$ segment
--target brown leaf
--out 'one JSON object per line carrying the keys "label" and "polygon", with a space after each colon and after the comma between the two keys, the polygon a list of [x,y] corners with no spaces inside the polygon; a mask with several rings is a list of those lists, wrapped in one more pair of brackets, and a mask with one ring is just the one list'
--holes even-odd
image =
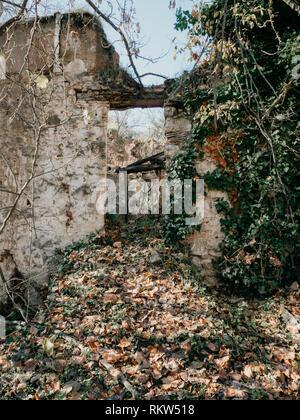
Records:
{"label": "brown leaf", "polygon": [[217,346],[212,343],[208,342],[210,343],[207,343],[207,347],[213,352],[217,352],[218,349]]}
{"label": "brown leaf", "polygon": [[115,242],[113,245],[114,248],[117,248],[121,249],[122,247],[122,243],[120,242]]}
{"label": "brown leaf", "polygon": [[122,349],[126,348],[130,348],[131,346],[131,342],[125,337],[123,337],[118,346],[119,347],[123,348]]}
{"label": "brown leaf", "polygon": [[215,359],[214,361],[217,366],[221,369],[226,369],[227,366],[230,359],[230,357],[228,356],[226,356],[220,359]]}
{"label": "brown leaf", "polygon": [[112,303],[117,303],[117,302],[119,298],[118,296],[114,294],[106,293],[104,298],[104,302],[105,304]]}
{"label": "brown leaf", "polygon": [[90,342],[88,343],[90,348],[93,353],[98,353],[100,348],[101,348],[101,347],[100,343],[96,342]]}
{"label": "brown leaf", "polygon": [[273,353],[275,360],[280,363],[283,362],[289,365],[290,364],[295,360],[295,352],[287,350],[287,349],[282,348],[280,349],[276,349]]}
{"label": "brown leaf", "polygon": [[59,373],[63,372],[67,365],[67,361],[63,359],[58,359],[54,361],[52,366],[55,371]]}
{"label": "brown leaf", "polygon": [[109,363],[114,364],[119,361],[122,357],[122,356],[121,352],[113,350],[108,350],[110,351],[106,351],[101,355],[103,359]]}
{"label": "brown leaf", "polygon": [[45,390],[48,394],[49,392],[53,393],[53,392],[55,393],[61,390],[61,386],[60,382],[57,376],[53,374],[50,374],[46,379],[45,388]]}
{"label": "brown leaf", "polygon": [[226,397],[231,398],[245,398],[246,396],[246,392],[243,390],[237,389],[233,387],[230,387],[226,389]]}
{"label": "brown leaf", "polygon": [[33,359],[30,359],[25,362],[24,369],[25,371],[34,372],[39,365],[39,362],[37,360]]}

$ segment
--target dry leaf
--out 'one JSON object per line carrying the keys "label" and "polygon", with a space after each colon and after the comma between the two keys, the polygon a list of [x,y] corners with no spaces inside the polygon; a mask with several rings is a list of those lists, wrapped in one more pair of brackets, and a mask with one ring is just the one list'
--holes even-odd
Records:
{"label": "dry leaf", "polygon": [[251,378],[253,375],[253,373],[251,365],[246,365],[243,370],[242,373],[243,376],[247,378]]}
{"label": "dry leaf", "polygon": [[42,347],[45,354],[49,357],[53,356],[54,352],[54,344],[48,339],[44,339],[43,344],[42,342]]}
{"label": "dry leaf", "polygon": [[229,361],[230,359],[230,357],[228,356],[226,356],[220,359],[215,359],[214,361],[217,366],[221,369],[226,369]]}
{"label": "dry leaf", "polygon": [[130,348],[131,346],[131,342],[125,337],[123,337],[123,338],[120,342],[118,346],[119,347],[123,348],[122,349],[126,348]]}
{"label": "dry leaf", "polygon": [[119,361],[122,357],[122,355],[119,351],[109,350],[110,351],[106,351],[101,355],[103,359],[109,363],[114,364]]}
{"label": "dry leaf", "polygon": [[230,398],[245,398],[247,394],[246,395],[246,391],[234,388],[235,387],[230,387],[226,389],[226,396]]}

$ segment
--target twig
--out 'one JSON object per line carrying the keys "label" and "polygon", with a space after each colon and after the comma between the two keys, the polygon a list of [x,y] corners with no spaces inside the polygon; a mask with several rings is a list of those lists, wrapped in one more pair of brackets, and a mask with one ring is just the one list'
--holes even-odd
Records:
{"label": "twig", "polygon": [[270,107],[266,112],[262,119],[262,121],[263,123],[265,119],[268,118],[272,111],[281,100],[282,99],[284,99],[288,91],[291,87],[293,84],[294,79],[289,82],[290,83],[285,84],[283,91],[274,101]]}
{"label": "twig", "polygon": [[24,1],[23,5],[17,4],[11,1],[7,0],[2,0],[2,3],[5,3],[10,5],[21,9],[21,10],[25,10],[27,12],[26,6]]}
{"label": "twig", "polygon": [[13,195],[17,195],[17,193],[13,191],[8,190],[0,188],[0,192],[5,193],[12,194]]}
{"label": "twig", "polygon": [[158,74],[150,72],[148,73],[146,73],[140,76],[140,78],[142,78],[148,76],[153,76],[162,78],[166,80],[170,79],[169,78],[165,76]]}
{"label": "twig", "polygon": [[27,3],[28,5],[28,0],[24,0],[22,4],[21,9],[17,16],[14,17],[7,21],[2,25],[0,27],[0,31],[4,30],[13,24],[21,19],[22,19],[23,16],[25,11],[26,11]]}
{"label": "twig", "polygon": [[102,13],[98,7],[90,0],[86,0],[86,1],[100,17],[110,25],[115,31],[119,33],[124,43],[125,47],[126,48],[129,60],[135,74],[141,86],[143,88],[143,84],[140,76],[135,65],[133,60],[132,55],[129,44],[125,35],[122,30],[113,23],[106,15]]}
{"label": "twig", "polygon": [[281,0],[285,3],[300,15],[300,6],[295,3],[294,1],[290,0]]}
{"label": "twig", "polygon": [[122,372],[114,368],[114,366],[113,366],[104,360],[102,359],[99,360],[99,361],[106,370],[111,373],[112,371],[116,372],[117,370],[118,374],[118,379],[121,380],[124,386],[131,394],[135,399],[138,399],[139,398],[139,394],[138,393],[126,378],[122,373]]}
{"label": "twig", "polygon": [[7,294],[14,306],[19,312],[21,315],[25,323],[29,322],[28,321],[28,318],[26,317],[22,308],[16,302],[13,295],[10,291],[10,287],[7,280],[6,280],[0,265],[0,278],[5,286]]}
{"label": "twig", "polygon": [[31,175],[17,194],[16,198],[10,210],[4,220],[1,227],[0,228],[0,235],[1,235],[6,227],[8,222],[13,214],[23,194],[34,178],[38,155],[39,151],[40,143],[41,130],[39,130],[37,137],[35,148],[35,152],[34,154],[31,172]]}

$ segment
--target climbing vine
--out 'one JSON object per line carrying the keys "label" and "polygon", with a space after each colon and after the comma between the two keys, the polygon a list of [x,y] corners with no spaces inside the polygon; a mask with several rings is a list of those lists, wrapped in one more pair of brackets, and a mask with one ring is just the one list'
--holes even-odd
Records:
{"label": "climbing vine", "polygon": [[[196,63],[195,70],[177,81],[176,94],[180,93],[186,111],[193,120],[193,133],[182,151],[175,156],[169,168],[170,177],[204,177],[209,189],[226,191],[230,201],[220,200],[217,205],[218,212],[222,214],[221,226],[225,235],[223,255],[216,263],[220,277],[228,288],[248,293],[252,291],[267,294],[297,278],[297,257],[299,253],[299,118],[299,78],[295,69],[295,57],[300,57],[299,36],[299,14],[281,0],[215,0],[210,3],[196,1],[191,11],[177,10],[176,29],[188,31],[191,57]],[[182,219],[171,216],[165,225],[167,240],[181,239],[191,232]],[[211,173],[197,174],[194,161],[208,155],[214,158],[217,169]],[[206,88],[195,81],[206,74]]]}

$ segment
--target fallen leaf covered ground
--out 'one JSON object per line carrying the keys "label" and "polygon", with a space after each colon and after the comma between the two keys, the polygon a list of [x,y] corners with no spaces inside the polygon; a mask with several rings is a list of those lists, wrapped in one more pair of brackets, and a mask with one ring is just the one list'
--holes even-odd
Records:
{"label": "fallen leaf covered ground", "polygon": [[29,325],[20,325],[10,332],[6,343],[0,344],[0,399],[74,399],[116,399],[176,400],[186,399],[299,399],[300,370],[299,327],[300,311],[299,304],[300,288],[297,284],[265,300],[248,300],[223,294],[221,290],[206,289],[187,255],[166,247],[153,223],[142,220],[129,223],[127,231],[111,228],[104,239],[95,236],[85,243],[75,244],[60,252],[58,273],[54,276],[45,302]]}

